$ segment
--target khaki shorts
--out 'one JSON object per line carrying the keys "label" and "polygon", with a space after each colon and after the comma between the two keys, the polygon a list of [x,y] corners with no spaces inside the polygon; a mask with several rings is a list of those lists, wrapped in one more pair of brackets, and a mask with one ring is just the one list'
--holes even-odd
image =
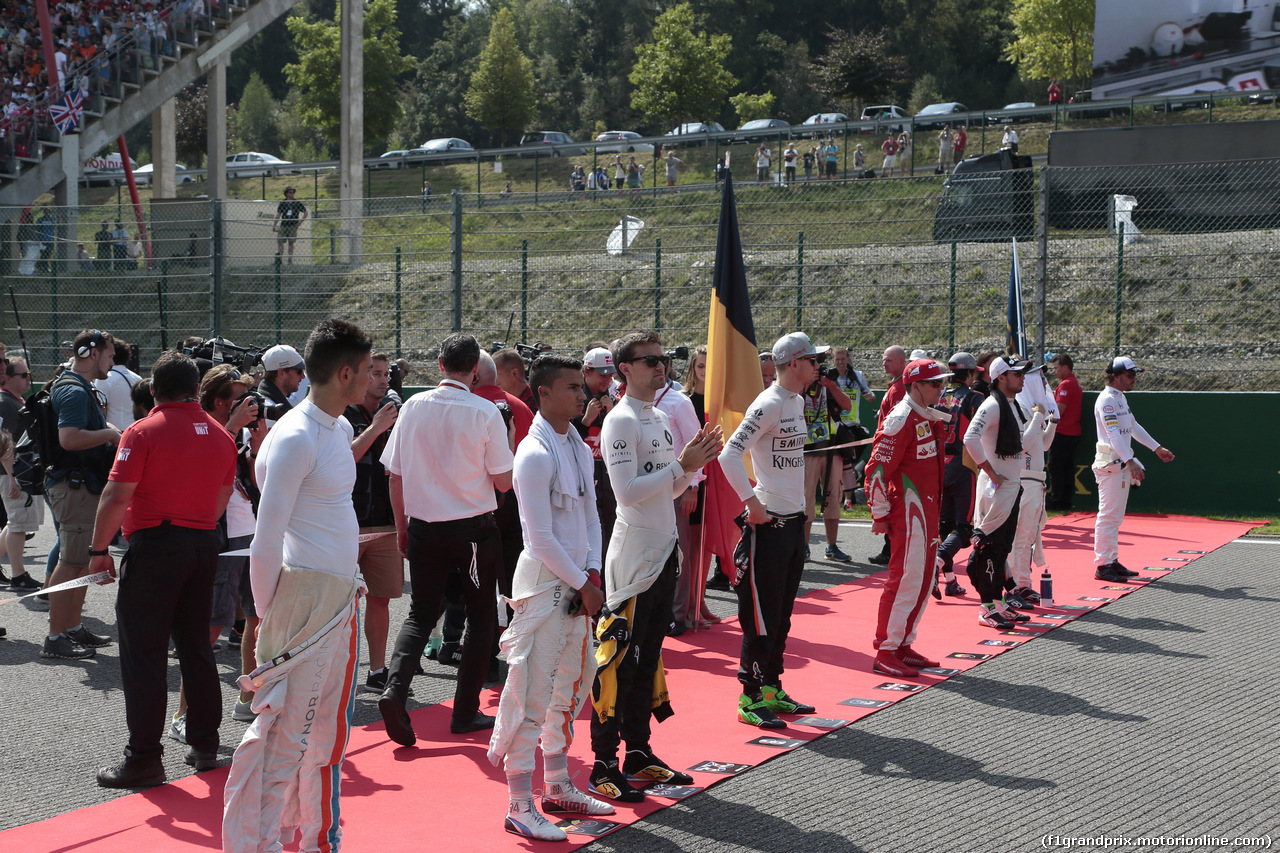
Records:
{"label": "khaki shorts", "polygon": [[357,562],[368,589],[368,596],[383,598],[398,598],[402,596],[405,581],[404,570],[404,560],[399,551],[394,526],[386,527],[360,527],[360,534],[383,534],[359,543]]}
{"label": "khaki shorts", "polygon": [[0,475],[0,492],[8,519],[8,528],[11,533],[33,533],[38,531],[44,520],[44,502],[42,498],[20,492],[18,499],[10,499],[9,492],[11,478],[6,475]]}
{"label": "khaki shorts", "polygon": [[47,494],[54,517],[58,523],[60,547],[59,563],[75,569],[88,569],[90,559],[88,552],[92,545],[93,527],[100,496],[92,493],[84,486],[73,488],[64,481],[48,488]]}
{"label": "khaki shorts", "polygon": [[[818,482],[822,482],[826,498],[822,513],[824,520],[839,519],[843,502],[842,475],[843,458],[837,453],[830,455],[818,453],[805,456],[805,477],[806,513],[810,518],[816,517],[817,493]],[[827,481],[828,475],[834,482]]]}

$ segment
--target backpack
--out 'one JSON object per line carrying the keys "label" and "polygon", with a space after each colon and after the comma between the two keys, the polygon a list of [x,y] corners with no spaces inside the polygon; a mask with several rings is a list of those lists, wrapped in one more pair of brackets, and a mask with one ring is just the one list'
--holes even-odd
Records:
{"label": "backpack", "polygon": [[58,438],[57,415],[51,403],[52,391],[59,386],[78,382],[74,377],[63,376],[27,399],[20,413],[20,429],[15,448],[14,474],[22,490],[29,495],[43,495],[45,476],[49,470],[60,467],[64,460],[64,453]]}

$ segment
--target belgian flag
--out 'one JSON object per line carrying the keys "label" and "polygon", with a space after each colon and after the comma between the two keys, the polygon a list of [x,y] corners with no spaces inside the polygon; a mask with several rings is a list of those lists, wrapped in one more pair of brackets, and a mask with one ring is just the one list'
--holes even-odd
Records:
{"label": "belgian flag", "polygon": [[[705,409],[708,426],[721,425],[726,442],[742,420],[750,405],[763,390],[763,384],[747,286],[732,178],[726,173],[723,189],[710,307],[705,394]],[[741,535],[733,519],[743,511],[743,503],[728,485],[716,461],[704,468],[707,479],[703,521],[704,548],[719,556],[726,567],[731,566],[733,550]]]}

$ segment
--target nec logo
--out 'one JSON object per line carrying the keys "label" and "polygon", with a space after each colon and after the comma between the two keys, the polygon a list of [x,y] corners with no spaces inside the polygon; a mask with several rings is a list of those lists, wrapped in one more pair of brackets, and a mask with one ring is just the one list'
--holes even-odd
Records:
{"label": "nec logo", "polygon": [[198,435],[208,435],[208,423],[197,423],[193,424],[195,431]]}

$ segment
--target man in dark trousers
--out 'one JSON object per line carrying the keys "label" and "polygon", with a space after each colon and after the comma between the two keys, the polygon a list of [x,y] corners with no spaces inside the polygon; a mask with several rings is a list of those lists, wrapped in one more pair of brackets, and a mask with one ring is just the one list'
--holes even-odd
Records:
{"label": "man in dark trousers", "polygon": [[152,391],[157,404],[150,415],[130,426],[122,436],[108,482],[98,505],[90,554],[90,572],[115,571],[108,547],[119,529],[130,543],[121,564],[116,610],[120,634],[120,662],[129,738],[123,763],[98,771],[97,784],[110,788],[151,787],[165,783],[161,741],[166,717],[168,644],[172,636],[189,702],[186,763],[201,771],[216,767],[221,705],[220,685],[207,630],[219,544],[216,526],[228,503],[235,473],[236,451],[231,436],[205,413],[196,400],[200,379],[196,362],[181,353],[165,352],[152,369]]}

